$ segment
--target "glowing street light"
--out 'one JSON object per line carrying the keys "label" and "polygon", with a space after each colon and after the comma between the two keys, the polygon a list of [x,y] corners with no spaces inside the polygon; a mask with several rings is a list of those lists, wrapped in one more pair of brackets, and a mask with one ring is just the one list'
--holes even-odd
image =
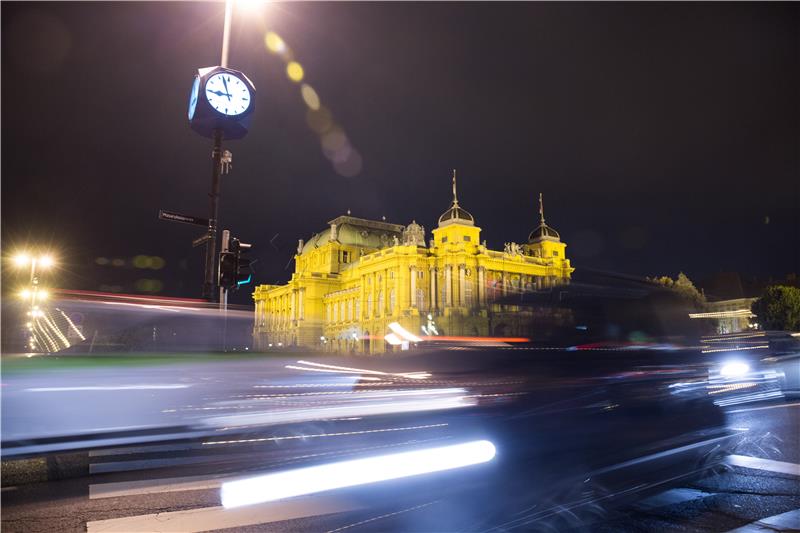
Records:
{"label": "glowing street light", "polygon": [[[26,251],[22,251],[13,256],[12,261],[15,267],[20,269],[30,267],[29,286],[20,290],[18,294],[28,307],[26,314],[30,319],[26,321],[25,328],[31,335],[28,346],[31,350],[48,349],[57,350],[57,346],[49,337],[46,330],[39,331],[44,327],[40,321],[48,322],[45,313],[38,305],[48,299],[50,293],[45,289],[40,287],[38,273],[42,270],[48,270],[54,267],[56,263],[54,257],[48,253],[36,254]],[[39,335],[42,339],[36,339]]]}
{"label": "glowing street light", "polygon": [[22,267],[28,265],[31,259],[26,253],[21,253],[14,256],[13,261],[16,267]]}

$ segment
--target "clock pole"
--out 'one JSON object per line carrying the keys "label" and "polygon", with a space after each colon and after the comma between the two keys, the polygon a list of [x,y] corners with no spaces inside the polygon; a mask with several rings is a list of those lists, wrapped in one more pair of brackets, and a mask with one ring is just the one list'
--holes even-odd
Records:
{"label": "clock pole", "polygon": [[[206,246],[205,278],[203,292],[203,297],[212,301],[215,296],[215,290],[216,241],[219,197],[220,193],[220,177],[222,161],[222,133],[220,129],[214,129],[212,156],[212,178],[210,198],[210,212],[208,233],[209,237]],[[231,21],[233,5],[232,0],[226,0],[221,55],[221,67],[228,67],[228,56]]]}
{"label": "clock pole", "polygon": [[219,199],[220,195],[220,177],[222,162],[222,132],[219,128],[214,131],[212,154],[212,177],[210,197],[210,211],[208,233],[208,238],[206,245],[205,278],[203,292],[203,297],[213,301],[215,296],[214,285],[215,287],[216,241]]}

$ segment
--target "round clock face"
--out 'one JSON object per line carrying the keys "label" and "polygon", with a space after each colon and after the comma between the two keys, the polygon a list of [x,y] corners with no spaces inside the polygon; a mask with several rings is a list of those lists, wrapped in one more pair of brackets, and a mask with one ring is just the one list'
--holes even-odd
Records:
{"label": "round clock face", "polygon": [[247,85],[239,78],[227,72],[223,72],[214,75],[209,78],[205,85],[205,92],[207,100],[212,107],[219,112],[229,116],[234,116],[242,114],[250,107],[251,95]]}
{"label": "round clock face", "polygon": [[195,77],[190,94],[188,110],[188,117],[190,121],[193,117],[195,112],[199,94],[199,87],[200,81],[199,76],[195,76]]}

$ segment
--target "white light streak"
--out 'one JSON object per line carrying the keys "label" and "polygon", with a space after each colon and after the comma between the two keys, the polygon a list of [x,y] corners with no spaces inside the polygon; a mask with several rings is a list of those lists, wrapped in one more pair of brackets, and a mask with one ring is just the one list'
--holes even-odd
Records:
{"label": "white light streak", "polygon": [[221,489],[221,500],[224,507],[229,508],[284,499],[313,493],[448,470],[489,462],[496,456],[496,447],[486,439],[459,444],[346,461],[292,470],[224,483]]}
{"label": "white light streak", "polygon": [[459,388],[450,388],[446,389],[436,389],[401,391],[366,391],[354,397],[353,401],[340,403],[327,403],[321,407],[307,407],[302,404],[296,408],[284,410],[271,410],[259,412],[228,415],[206,419],[205,424],[214,427],[237,427],[255,425],[267,425],[339,418],[446,410],[473,406],[477,404],[477,399],[466,395],[466,390]]}
{"label": "white light streak", "polygon": [[403,343],[402,339],[394,333],[390,333],[384,336],[384,340],[393,346],[400,345]]}
{"label": "white light streak", "polygon": [[417,343],[422,342],[422,339],[414,335],[401,326],[398,322],[391,322],[388,326],[396,335],[408,341]]}
{"label": "white light streak", "polygon": [[[345,372],[399,377],[413,379],[425,379],[431,376],[429,372],[418,371],[403,373],[389,373],[380,371],[333,365],[300,360],[296,363],[330,370],[316,370],[320,371],[336,372],[340,373]],[[316,369],[300,367],[286,364],[285,368],[314,371]]]}
{"label": "white light streak", "polygon": [[159,390],[180,389],[189,388],[191,385],[183,384],[178,384],[150,385],[145,384],[141,385],[100,386],[86,386],[64,387],[48,387],[24,389],[28,392],[63,392],[86,391],[104,391],[127,390]]}

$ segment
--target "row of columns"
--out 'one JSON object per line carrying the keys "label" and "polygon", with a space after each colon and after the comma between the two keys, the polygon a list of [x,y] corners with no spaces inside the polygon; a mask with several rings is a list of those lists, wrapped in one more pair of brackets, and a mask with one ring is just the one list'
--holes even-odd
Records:
{"label": "row of columns", "polygon": [[[466,299],[467,291],[466,265],[462,264],[458,266],[457,280],[458,286],[457,299],[454,293],[453,265],[444,266],[444,291],[444,303],[438,293],[438,267],[429,267],[430,310],[435,310],[442,307],[463,306],[467,305]],[[486,305],[486,293],[485,289],[486,275],[485,267],[479,266],[477,270],[478,279],[477,281],[478,305]],[[417,306],[416,289],[417,267],[410,267],[411,278],[410,289],[411,293],[410,298],[412,308]]]}
{"label": "row of columns", "polygon": [[[277,326],[271,329],[280,329],[291,324],[291,321],[304,319],[304,297],[305,289],[293,289],[290,294],[280,297],[277,302],[272,302],[273,305],[277,304],[278,309],[272,309],[268,300],[259,301],[258,307],[259,325],[272,326]],[[288,301],[283,301],[285,297]]]}

